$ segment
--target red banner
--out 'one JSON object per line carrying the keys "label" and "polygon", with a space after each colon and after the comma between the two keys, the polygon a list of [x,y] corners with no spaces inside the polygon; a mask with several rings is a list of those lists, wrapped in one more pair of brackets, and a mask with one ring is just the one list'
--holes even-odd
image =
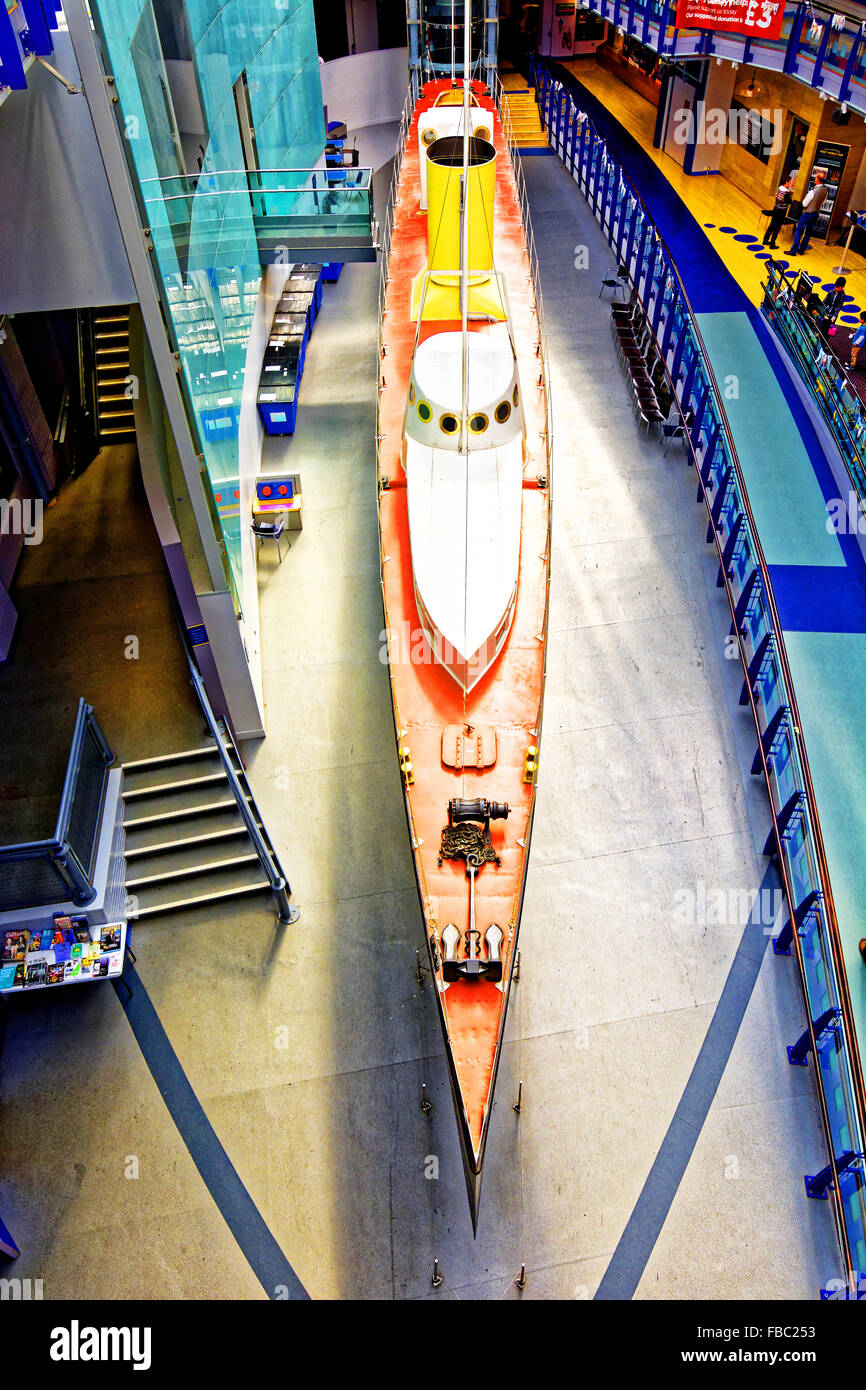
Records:
{"label": "red banner", "polygon": [[780,38],[784,12],[784,0],[677,0],[676,27],[681,28],[697,28],[736,32],[750,37],[776,39]]}

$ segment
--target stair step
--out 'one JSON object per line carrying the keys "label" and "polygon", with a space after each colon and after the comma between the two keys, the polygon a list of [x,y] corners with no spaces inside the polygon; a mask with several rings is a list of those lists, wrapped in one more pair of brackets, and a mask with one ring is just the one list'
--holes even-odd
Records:
{"label": "stair step", "polygon": [[166,766],[173,763],[213,755],[218,751],[215,744],[212,742],[204,746],[122,763],[122,770],[125,774],[141,770]]}
{"label": "stair step", "polygon": [[128,324],[129,318],[128,313],[109,317],[94,317],[94,325],[100,326],[108,324]]}
{"label": "stair step", "polygon": [[[171,853],[165,846],[177,845],[179,855],[201,852],[195,842],[201,837],[221,836],[225,839],[244,834],[246,829],[237,804],[233,803],[232,807],[192,815],[186,820],[179,818],[170,822],[147,823],[138,828],[128,821],[125,825],[125,856],[138,861],[153,852]],[[187,862],[181,857],[177,863]]]}
{"label": "stair step", "polygon": [[[166,824],[180,820],[186,817],[195,817],[216,812],[232,810],[237,811],[237,801],[232,797],[218,802],[204,803],[194,806],[168,811],[157,812],[146,816],[137,817],[124,823],[124,827],[127,832],[149,826]],[[252,797],[248,794],[246,799],[248,803],[252,801]]]}
{"label": "stair step", "polygon": [[106,427],[97,429],[99,436],[135,436],[135,429],[133,425],[126,427]]}
{"label": "stair step", "polygon": [[[212,744],[200,757],[128,767],[124,768],[123,795],[126,800],[136,800],[142,797],[166,796],[168,801],[164,809],[172,809],[181,804],[177,798],[188,793],[198,797],[196,788],[225,781],[225,765],[216,746]],[[240,778],[245,776],[243,768],[235,762],[233,755],[229,755],[231,767]]]}
{"label": "stair step", "polygon": [[130,409],[122,411],[112,411],[98,410],[98,416],[99,420],[110,420],[117,421],[121,420],[134,421],[134,411]]}
{"label": "stair step", "polygon": [[217,782],[227,782],[227,776],[225,771],[223,767],[219,771],[190,778],[181,779],[175,782],[164,782],[133,789],[124,790],[121,797],[125,803],[154,795],[172,794],[207,785],[211,785]]}
{"label": "stair step", "polygon": [[96,341],[108,342],[108,340],[125,339],[128,344],[129,334],[128,328],[125,330],[112,330],[96,332],[94,336]]}
{"label": "stair step", "polygon": [[245,824],[240,819],[237,825],[180,839],[159,842],[124,849],[124,860],[140,859],[151,855],[180,853],[232,838],[237,838],[247,833]]}
{"label": "stair step", "polygon": [[263,879],[244,885],[210,891],[193,897],[162,901],[141,906],[135,911],[130,913],[130,920],[137,921],[160,914],[175,911],[188,911],[194,907],[202,907],[216,902],[271,890],[267,880]]}
{"label": "stair step", "polygon": [[251,863],[258,863],[258,856],[253,850],[247,853],[219,860],[207,861],[200,861],[178,869],[154,873],[138,878],[125,880],[127,892],[164,883],[173,882],[197,875],[232,870]]}

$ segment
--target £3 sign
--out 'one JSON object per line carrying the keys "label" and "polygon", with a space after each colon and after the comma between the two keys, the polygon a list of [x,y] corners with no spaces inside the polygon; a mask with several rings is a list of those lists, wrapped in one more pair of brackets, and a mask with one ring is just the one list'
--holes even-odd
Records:
{"label": "\u00a33 sign", "polygon": [[750,36],[762,36],[774,40],[780,37],[784,11],[784,0],[678,0],[676,22],[677,28],[697,28],[730,31]]}

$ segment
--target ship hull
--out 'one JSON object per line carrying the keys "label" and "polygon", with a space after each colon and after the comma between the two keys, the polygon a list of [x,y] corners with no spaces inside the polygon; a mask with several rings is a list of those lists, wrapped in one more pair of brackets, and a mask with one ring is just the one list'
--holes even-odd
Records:
{"label": "ship hull", "polygon": [[[517,598],[507,637],[490,667],[468,691],[435,659],[418,611],[412,561],[402,432],[418,324],[412,318],[412,286],[427,264],[427,223],[420,202],[418,119],[447,83],[430,83],[419,98],[407,136],[393,210],[393,228],[384,299],[379,380],[379,516],[383,599],[396,739],[400,757],[406,810],[431,974],[445,1046],[473,1226],[477,1223],[482,1171],[512,981],[529,854],[545,676],[549,584],[550,514],[548,407],[537,306],[517,188],[503,129],[491,98],[478,98],[488,111],[496,154],[496,268],[507,289],[526,429]],[[453,922],[463,936],[468,924],[470,885],[464,860],[441,856],[442,836],[452,798],[485,799],[509,804],[509,817],[489,824],[495,862],[485,862],[475,876],[475,910],[481,938],[490,922],[502,929],[502,979],[443,980],[441,930]],[[423,322],[420,337],[455,329],[452,320]],[[473,762],[477,731],[485,731],[485,757]],[[465,732],[456,764],[451,754],[456,730]],[[486,322],[472,322],[471,332],[489,331]]]}

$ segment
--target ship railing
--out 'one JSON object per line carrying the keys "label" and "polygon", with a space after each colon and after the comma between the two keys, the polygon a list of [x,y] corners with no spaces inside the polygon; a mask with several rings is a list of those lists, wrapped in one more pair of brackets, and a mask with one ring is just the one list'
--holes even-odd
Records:
{"label": "ship railing", "polygon": [[379,229],[378,248],[379,272],[378,294],[377,373],[377,417],[376,421],[377,465],[379,460],[381,440],[380,388],[384,350],[383,327],[387,291],[389,262],[394,220],[394,211],[402,170],[405,146],[420,88],[419,72],[413,68],[410,73],[410,80],[400,119],[396,149],[385,215]]}
{"label": "ship railing", "polygon": [[545,427],[549,454],[553,449],[553,418],[543,300],[540,281],[539,261],[530,212],[529,199],[522,163],[515,136],[505,91],[497,70],[492,75],[491,90],[509,152],[520,209],[524,238],[529,264],[539,335],[538,352],[545,403]]}
{"label": "ship railing", "polygon": [[763,776],[768,793],[771,828],[764,851],[777,859],[787,905],[787,919],[773,943],[776,954],[795,954],[806,1011],[806,1029],[792,1050],[795,1059],[812,1053],[829,1164],[806,1183],[812,1197],[832,1196],[832,1208],[850,1289],[858,1290],[866,1262],[866,1190],[863,1179],[866,1148],[866,1093],[841,939],[817,805],[781,622],[736,449],[715,374],[679,271],[643,200],[587,114],[579,109],[572,92],[542,63],[533,67],[542,118],[550,141],[579,186],[620,264],[626,267],[633,291],[644,311],[676,401],[687,450],[709,518],[708,539],[714,543],[719,559],[718,585],[725,589],[744,677],[740,703],[750,706],[758,738],[752,772]]}

